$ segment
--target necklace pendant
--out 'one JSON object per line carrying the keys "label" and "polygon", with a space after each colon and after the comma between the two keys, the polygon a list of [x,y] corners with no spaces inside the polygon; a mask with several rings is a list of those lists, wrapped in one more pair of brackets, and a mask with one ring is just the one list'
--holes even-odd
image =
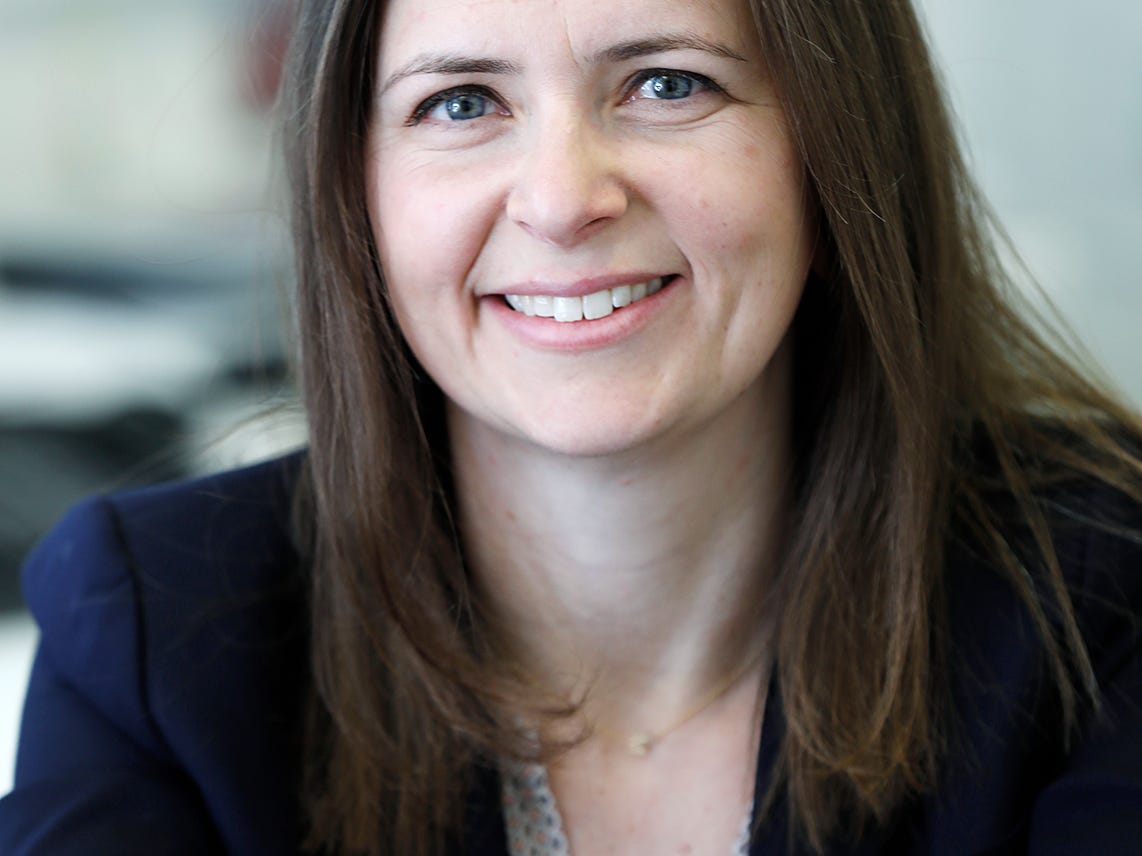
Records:
{"label": "necklace pendant", "polygon": [[653,743],[653,738],[650,734],[642,733],[637,733],[630,736],[627,743],[628,752],[633,756],[644,757],[649,753]]}

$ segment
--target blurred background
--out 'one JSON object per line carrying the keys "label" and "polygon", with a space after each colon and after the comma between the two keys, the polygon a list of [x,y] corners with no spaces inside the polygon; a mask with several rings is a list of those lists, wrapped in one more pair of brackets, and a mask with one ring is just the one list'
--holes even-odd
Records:
{"label": "blurred background", "polygon": [[21,608],[18,566],[35,539],[81,496],[133,484],[179,478],[262,458],[304,442],[288,371],[289,263],[272,111],[290,17],[290,0],[0,0],[0,496],[0,721],[0,794],[9,788],[21,693],[36,633]]}
{"label": "blurred background", "polygon": [[[289,374],[289,257],[282,214],[284,198],[272,112],[292,0],[0,0],[0,476],[0,794],[9,788],[21,693],[36,635],[19,602],[18,567],[29,546],[76,499],[96,491],[194,474],[263,458],[305,442]],[[1082,7],[1057,0],[920,0],[978,176],[1031,272],[1124,394],[1142,404],[1142,285],[1142,4],[1121,0],[1091,0]]]}

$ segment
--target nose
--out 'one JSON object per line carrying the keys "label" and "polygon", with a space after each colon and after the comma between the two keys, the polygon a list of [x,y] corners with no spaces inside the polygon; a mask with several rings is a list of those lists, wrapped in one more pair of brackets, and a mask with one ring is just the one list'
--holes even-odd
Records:
{"label": "nose", "polygon": [[521,154],[506,204],[507,216],[532,236],[546,243],[562,247],[572,246],[585,240],[621,216],[628,208],[628,191],[621,180],[615,155],[602,137],[602,131],[581,118],[565,118],[535,127],[527,139],[527,150]]}

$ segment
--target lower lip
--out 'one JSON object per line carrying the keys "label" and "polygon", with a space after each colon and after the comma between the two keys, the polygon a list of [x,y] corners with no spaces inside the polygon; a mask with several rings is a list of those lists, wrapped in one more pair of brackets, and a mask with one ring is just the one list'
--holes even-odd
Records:
{"label": "lower lip", "polygon": [[675,276],[666,283],[660,291],[613,311],[610,315],[597,319],[572,322],[560,322],[550,318],[527,315],[508,306],[502,295],[490,295],[482,299],[488,310],[518,338],[530,346],[546,350],[572,352],[602,348],[617,344],[642,330],[672,298],[681,282],[681,277]]}

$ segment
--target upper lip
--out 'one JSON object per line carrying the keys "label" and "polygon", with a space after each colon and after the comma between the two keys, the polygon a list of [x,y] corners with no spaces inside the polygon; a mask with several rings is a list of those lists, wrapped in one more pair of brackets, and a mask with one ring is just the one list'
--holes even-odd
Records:
{"label": "upper lip", "polygon": [[556,278],[537,278],[524,281],[508,286],[494,294],[531,295],[545,295],[555,297],[580,297],[624,285],[632,285],[658,278],[669,278],[672,274],[657,272],[634,272],[596,275],[573,279],[560,280]]}

